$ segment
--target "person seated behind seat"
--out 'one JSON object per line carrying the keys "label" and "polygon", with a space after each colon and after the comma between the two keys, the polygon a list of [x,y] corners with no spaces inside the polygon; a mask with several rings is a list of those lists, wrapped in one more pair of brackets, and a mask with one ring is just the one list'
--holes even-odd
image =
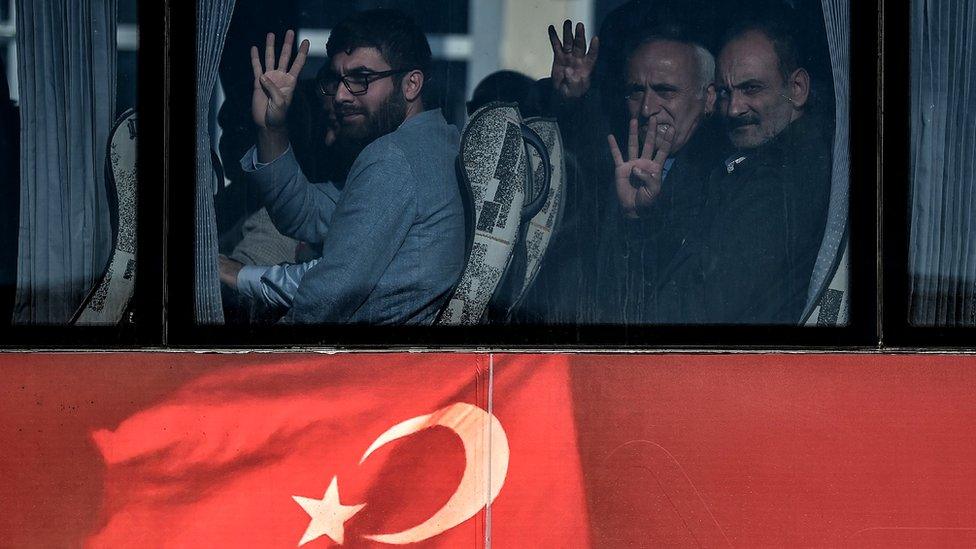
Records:
{"label": "person seated behind seat", "polygon": [[[226,235],[235,241],[229,254],[218,256],[222,273],[232,273],[242,266],[257,266],[249,272],[257,273],[257,277],[238,276],[238,292],[228,288],[224,293],[225,318],[241,323],[266,323],[277,320],[287,311],[299,281],[295,279],[292,287],[275,291],[260,282],[260,274],[267,272],[270,277],[279,264],[303,263],[320,257],[319,250],[283,235],[276,229],[266,209],[262,207],[234,227],[237,235]],[[338,129],[332,98],[317,92],[318,82],[331,70],[327,59],[313,80],[299,80],[295,97],[288,113],[289,135],[297,160],[306,176],[341,184],[353,159],[341,158],[335,147]],[[289,296],[286,303],[276,298],[285,293]],[[296,131],[302,142],[300,147],[296,140]]]}
{"label": "person seated behind seat", "polygon": [[[574,38],[570,21],[564,22],[562,42],[552,26],[549,31],[554,57],[551,86],[557,98],[549,103],[562,103],[577,133],[582,134],[568,141],[581,157],[590,159],[589,185],[611,195],[612,206],[602,213],[594,230],[576,236],[581,240],[590,238],[589,247],[600,250],[596,275],[590,284],[600,303],[599,320],[611,323],[668,322],[654,313],[654,288],[657,283],[658,266],[669,261],[689,234],[695,231],[705,198],[704,184],[712,167],[721,161],[724,140],[710,116],[715,104],[714,58],[688,27],[674,23],[655,26],[627,38],[625,72],[615,77],[623,83],[613,87],[627,90],[617,100],[627,113],[630,123],[612,130],[628,137],[626,156],[620,151],[616,137],[610,136],[610,149],[604,134],[600,134],[602,110],[598,90],[591,89],[595,67],[599,65],[600,40],[594,38],[587,52],[584,26],[578,23]],[[604,161],[598,150],[612,153]],[[594,204],[578,204],[577,208],[594,208]]]}
{"label": "person seated behind seat", "polygon": [[523,119],[539,115],[539,107],[536,95],[536,82],[527,75],[512,70],[501,70],[490,74],[480,81],[475,88],[470,99],[466,104],[468,116],[473,115],[475,111],[491,102],[498,101],[517,104]]}
{"label": "person seated behind seat", "polygon": [[660,282],[661,267],[670,262],[684,243],[697,231],[706,195],[705,184],[711,169],[720,161],[727,146],[711,116],[715,104],[714,71],[715,63],[713,55],[683,27],[676,24],[665,24],[634,37],[627,49],[624,104],[630,117],[628,133],[628,157],[625,161],[614,136],[609,137],[611,154],[615,164],[615,190],[624,220],[618,219],[617,245],[605,247],[607,254],[618,254],[607,262],[624,273],[611,272],[619,285],[615,290],[623,319],[629,322],[658,324],[682,321],[679,307],[660,308],[657,303],[656,289]]}
{"label": "person seated behind seat", "polygon": [[[333,73],[319,84],[324,95],[332,96],[340,129],[336,146],[355,157],[341,191],[335,183],[310,184],[301,172],[290,149],[284,123],[294,84],[307,56],[309,44],[304,40],[289,71],[294,32],[288,31],[276,68],[273,35],[267,37],[263,69],[255,47],[251,52],[255,81],[252,115],[258,128],[258,144],[242,158],[242,167],[252,177],[276,226],[286,235],[313,244],[321,243],[323,256],[318,262],[267,269],[258,273],[223,262],[221,278],[230,285],[254,288],[254,277],[262,284],[297,273],[293,298],[283,299],[291,306],[282,321],[294,323],[424,324],[432,322],[452,291],[464,266],[464,213],[454,167],[459,144],[459,131],[445,121],[439,109],[426,111],[422,93],[431,55],[425,35],[405,14],[396,10],[377,9],[360,12],[336,26],[326,45]],[[241,277],[252,279],[243,285]]]}
{"label": "person seated behind seat", "polygon": [[688,308],[681,316],[688,323],[795,324],[800,320],[813,267],[824,232],[830,185],[832,127],[827,119],[807,110],[811,78],[801,65],[792,32],[780,22],[769,20],[738,24],[726,34],[716,73],[717,107],[735,152],[710,173],[700,232],[665,268],[665,287],[660,291],[661,307],[678,301]]}

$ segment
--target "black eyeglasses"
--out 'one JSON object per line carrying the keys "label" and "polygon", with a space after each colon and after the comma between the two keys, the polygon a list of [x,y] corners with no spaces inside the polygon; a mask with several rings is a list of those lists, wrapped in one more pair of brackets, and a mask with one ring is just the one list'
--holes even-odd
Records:
{"label": "black eyeglasses", "polygon": [[383,78],[411,71],[416,69],[397,69],[388,71],[352,73],[342,77],[337,77],[333,75],[326,76],[318,80],[318,92],[324,96],[335,96],[338,91],[338,86],[340,81],[350,93],[355,96],[360,96],[366,94],[370,83],[374,82]]}

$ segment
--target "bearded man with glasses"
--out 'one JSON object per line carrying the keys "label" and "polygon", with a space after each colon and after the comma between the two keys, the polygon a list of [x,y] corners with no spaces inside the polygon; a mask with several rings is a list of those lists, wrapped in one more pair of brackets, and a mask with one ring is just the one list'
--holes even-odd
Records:
{"label": "bearded man with glasses", "polygon": [[257,47],[250,52],[255,79],[251,114],[258,128],[257,145],[242,158],[242,168],[250,176],[278,229],[285,235],[322,247],[322,258],[308,263],[248,268],[222,258],[220,279],[248,296],[289,309],[282,320],[287,323],[431,324],[450,294],[464,267],[465,234],[463,205],[454,165],[460,138],[457,128],[447,123],[439,109],[425,110],[424,85],[432,54],[425,35],[409,17],[398,10],[378,9],[361,12],[338,24],[326,44],[331,68],[318,79],[318,89],[325,100],[331,99],[338,126],[336,145],[338,153],[355,159],[344,182],[308,183],[291,151],[285,121],[299,75],[307,57],[309,44],[303,40],[292,64],[293,32],[288,30],[276,65],[274,34],[267,35],[263,68]]}

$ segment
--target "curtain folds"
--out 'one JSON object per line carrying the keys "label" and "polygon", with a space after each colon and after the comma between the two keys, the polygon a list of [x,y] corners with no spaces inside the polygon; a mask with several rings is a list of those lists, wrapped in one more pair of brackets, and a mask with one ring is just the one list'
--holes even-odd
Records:
{"label": "curtain folds", "polygon": [[976,97],[976,0],[917,0],[912,2],[911,59],[911,214],[909,264],[911,277],[910,323],[922,326],[976,326],[976,233],[974,191],[976,184]]}
{"label": "curtain folds", "polygon": [[[845,262],[841,260],[847,245],[846,235],[849,215],[850,133],[850,0],[821,0],[831,64],[835,97],[835,133],[833,147],[832,185],[825,233],[811,279],[806,310],[808,314],[818,305],[825,306],[824,300],[833,297],[846,303],[848,288]],[[831,319],[830,324],[846,325],[848,321],[847,307],[839,307],[839,315]],[[836,297],[840,293],[844,297]]]}
{"label": "curtain folds", "polygon": [[115,113],[116,77],[116,0],[72,0],[68,2],[17,0],[17,60],[20,77],[21,125],[20,163],[21,167],[20,218],[16,302],[12,320],[18,324],[66,324],[105,267],[112,249],[111,223],[104,169],[106,148]]}
{"label": "curtain folds", "polygon": [[197,72],[196,109],[197,131],[196,135],[195,250],[195,319],[198,324],[222,324],[224,320],[217,263],[218,239],[215,214],[214,197],[222,181],[218,181],[211,160],[211,137],[209,129],[211,98],[216,83],[221,55],[236,0],[197,0]]}

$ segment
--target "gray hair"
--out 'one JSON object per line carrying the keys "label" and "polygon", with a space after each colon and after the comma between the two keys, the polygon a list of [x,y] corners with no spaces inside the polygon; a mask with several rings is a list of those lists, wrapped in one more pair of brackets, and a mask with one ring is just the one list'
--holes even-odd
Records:
{"label": "gray hair", "polygon": [[698,88],[697,93],[700,98],[704,97],[707,88],[713,84],[715,76],[715,59],[712,53],[695,39],[690,38],[680,25],[674,24],[667,24],[648,31],[636,37],[627,48],[626,62],[628,63],[637,50],[643,46],[656,42],[672,42],[682,44],[692,48],[698,64]]}
{"label": "gray hair", "polygon": [[698,80],[699,78],[699,87],[698,91],[699,97],[703,97],[708,87],[714,83],[715,73],[715,58],[708,50],[699,44],[695,43],[690,43],[694,48],[699,67]]}

